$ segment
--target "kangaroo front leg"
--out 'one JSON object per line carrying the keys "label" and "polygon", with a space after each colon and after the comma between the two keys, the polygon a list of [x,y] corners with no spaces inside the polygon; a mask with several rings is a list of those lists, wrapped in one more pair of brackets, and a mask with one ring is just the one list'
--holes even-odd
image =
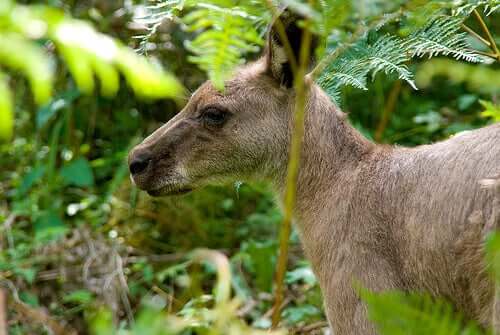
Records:
{"label": "kangaroo front leg", "polygon": [[372,259],[366,262],[357,263],[355,268],[334,270],[335,275],[324,289],[325,297],[325,308],[329,322],[335,335],[373,335],[377,334],[375,326],[369,321],[367,313],[367,306],[360,298],[354,286],[359,284],[368,289],[379,292],[380,291],[402,288],[399,278],[388,262],[380,259]]}

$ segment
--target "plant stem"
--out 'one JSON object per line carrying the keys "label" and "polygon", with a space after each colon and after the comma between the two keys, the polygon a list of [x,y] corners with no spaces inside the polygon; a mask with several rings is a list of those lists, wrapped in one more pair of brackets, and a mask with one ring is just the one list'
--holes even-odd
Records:
{"label": "plant stem", "polygon": [[397,80],[393,86],[390,92],[381,116],[381,118],[375,132],[374,137],[375,141],[380,142],[383,136],[385,130],[389,121],[391,115],[396,105],[398,97],[400,93],[402,86],[402,80]]}
{"label": "plant stem", "polygon": [[305,76],[309,60],[311,41],[312,37],[306,21],[306,28],[303,33],[299,59],[300,63],[298,68],[294,75],[294,89],[295,93],[294,120],[290,151],[289,156],[284,204],[284,216],[281,227],[280,234],[279,254],[275,279],[275,299],[272,317],[272,327],[276,328],[280,320],[283,297],[283,284],[287,266],[288,257],[289,241],[291,230],[291,226],[296,199],[297,180],[299,171],[300,156],[304,134],[304,124],[307,94],[309,90],[310,81],[306,81]]}
{"label": "plant stem", "polygon": [[486,24],[481,16],[477,10],[478,9],[474,9],[473,12],[475,16],[481,27],[485,33],[491,45],[490,47],[493,52],[494,52],[495,57],[499,62],[500,60],[500,53],[494,39],[493,38]]}
{"label": "plant stem", "polygon": [[491,43],[485,39],[480,35],[477,33],[472,29],[466,25],[465,24],[461,24],[462,28],[477,39],[484,44],[489,48],[491,48]]}
{"label": "plant stem", "polygon": [[0,289],[0,335],[8,335],[7,310],[7,305],[6,300],[7,300],[5,291],[1,288]]}

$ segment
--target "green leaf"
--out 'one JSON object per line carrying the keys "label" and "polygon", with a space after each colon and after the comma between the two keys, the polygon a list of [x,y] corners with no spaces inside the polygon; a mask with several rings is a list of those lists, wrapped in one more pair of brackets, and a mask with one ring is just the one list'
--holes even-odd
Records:
{"label": "green leaf", "polygon": [[90,291],[86,290],[76,290],[63,297],[63,301],[65,302],[69,302],[79,304],[86,304],[92,301],[93,295]]}
{"label": "green leaf", "polygon": [[255,24],[261,18],[249,14],[237,7],[236,3],[232,6],[225,7],[204,3],[197,3],[196,8],[183,17],[183,21],[188,27],[190,31],[196,31],[203,30],[193,40],[186,43],[186,48],[195,55],[188,58],[191,62],[196,64],[208,73],[209,78],[217,89],[222,90],[224,86],[224,81],[231,74],[233,69],[238,65],[245,61],[243,57],[246,53],[258,51],[259,46],[263,44],[263,40],[256,28]]}
{"label": "green leaf", "polygon": [[316,283],[316,278],[312,270],[309,266],[302,266],[304,267],[299,267],[293,270],[294,271],[289,271],[286,273],[286,277],[285,279],[288,284],[292,284],[301,281],[309,285],[315,285]]}
{"label": "green leaf", "polygon": [[36,274],[37,272],[35,268],[23,268],[17,267],[13,269],[13,270],[15,274],[23,278],[30,284],[32,284],[34,281],[36,277]]}
{"label": "green leaf", "polygon": [[90,334],[95,335],[103,335],[116,334],[113,324],[113,317],[111,311],[107,308],[101,307],[91,311],[87,311],[86,315],[85,315],[90,327]]}
{"label": "green leaf", "polygon": [[250,265],[255,275],[256,285],[260,290],[269,291],[271,290],[274,274],[274,267],[276,251],[276,243],[273,241],[260,242],[254,241],[250,241],[243,246],[242,250],[250,256]]}
{"label": "green leaf", "polygon": [[0,64],[14,70],[22,72],[28,79],[36,102],[40,104],[49,100],[51,94],[53,82],[53,72],[49,58],[45,52],[36,44],[26,39],[21,35],[12,33],[0,34]]}
{"label": "green leaf", "polygon": [[55,211],[50,210],[43,213],[38,218],[34,223],[35,240],[39,242],[45,242],[54,240],[59,238],[67,232],[67,227]]}
{"label": "green leaf", "polygon": [[[19,298],[24,302],[29,305],[33,307],[39,307],[40,305],[37,295],[31,293],[27,291],[23,291],[19,293]],[[32,276],[33,280],[35,277],[36,276]]]}
{"label": "green leaf", "polygon": [[495,122],[500,122],[500,105],[487,101],[483,100],[479,100],[480,104],[485,108],[484,112],[483,110],[480,115],[485,118],[489,118],[493,120]]}
{"label": "green leaf", "polygon": [[489,233],[486,239],[486,257],[488,265],[490,271],[494,276],[499,286],[500,282],[500,234],[497,232],[493,233]]}
{"label": "green leaf", "polygon": [[0,141],[4,141],[8,140],[12,137],[13,131],[14,116],[13,115],[14,112],[13,107],[12,97],[7,83],[6,76],[0,72]]}
{"label": "green leaf", "polygon": [[21,181],[21,183],[17,189],[17,196],[21,196],[25,195],[28,190],[38,181],[42,178],[45,172],[45,167],[43,166],[37,166],[30,171],[25,175]]}
{"label": "green leaf", "polygon": [[49,120],[55,115],[56,115],[58,111],[66,107],[70,104],[77,98],[80,96],[80,91],[74,89],[61,94],[58,98],[53,99],[47,104],[39,108],[36,115],[36,125],[38,129],[42,128],[47,122]]}
{"label": "green leaf", "polygon": [[296,324],[300,322],[307,322],[314,318],[318,318],[321,317],[321,311],[317,307],[310,305],[302,305],[304,306],[299,306],[286,308],[283,312],[283,316],[288,322],[292,324]]}
{"label": "green leaf", "polygon": [[87,159],[82,157],[73,161],[61,168],[60,175],[63,179],[66,184],[74,185],[81,187],[88,187],[94,185],[94,178],[92,170],[90,165]]}
{"label": "green leaf", "polygon": [[374,293],[362,288],[360,294],[362,299],[368,306],[368,311],[369,317],[376,325],[381,335],[420,335],[424,334],[443,335],[480,335],[482,333],[477,325],[473,323],[466,323],[462,316],[456,314],[451,304],[439,299],[434,299],[428,295],[421,295],[414,293],[408,293],[396,291],[390,291],[379,293]]}
{"label": "green leaf", "polygon": [[117,93],[119,86],[119,71],[123,74],[126,80],[137,95],[147,98],[176,98],[183,94],[183,87],[173,75],[154,65],[117,40],[98,32],[87,22],[69,17],[62,11],[45,5],[15,5],[3,19],[12,32],[5,34],[0,34],[0,62],[10,68],[21,71],[29,80],[37,103],[45,103],[50,96],[52,85],[53,68],[49,57],[32,39],[49,39],[56,45],[57,50],[65,62],[79,89],[86,94],[91,94],[95,86],[95,76],[100,80],[101,93],[105,96],[113,96]]}

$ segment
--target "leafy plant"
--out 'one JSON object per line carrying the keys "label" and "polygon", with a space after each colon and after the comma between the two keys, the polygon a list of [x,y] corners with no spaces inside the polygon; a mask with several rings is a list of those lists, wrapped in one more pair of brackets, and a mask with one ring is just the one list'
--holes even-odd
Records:
{"label": "leafy plant", "polygon": [[[246,55],[257,51],[263,44],[262,34],[258,31],[268,22],[269,16],[259,2],[230,0],[226,1],[201,2],[193,1],[168,1],[149,7],[151,12],[145,19],[152,23],[150,30],[154,31],[163,19],[172,19],[182,14],[181,20],[187,31],[196,33],[194,39],[186,42],[186,48],[195,54],[188,59],[204,70],[217,88],[222,89],[224,82],[228,77],[235,66],[242,64]],[[139,36],[145,42],[150,35]]]}
{"label": "leafy plant", "polygon": [[[18,71],[28,78],[36,104],[47,103],[52,93],[54,78],[54,61],[42,45],[52,43],[63,58],[79,89],[86,94],[92,93],[95,85],[94,75],[99,78],[101,93],[105,96],[115,96],[119,86],[119,72],[123,75],[136,94],[145,98],[176,97],[182,92],[181,86],[174,77],[148,62],[118,41],[94,30],[90,24],[70,17],[59,10],[47,6],[39,5],[23,6],[9,0],[1,2],[0,11],[0,64],[14,71]],[[13,120],[12,98],[7,87],[7,76],[0,71],[0,118],[3,122],[0,131],[0,138],[7,139],[11,137]]]}
{"label": "leafy plant", "polygon": [[478,326],[472,323],[468,324],[458,317],[454,311],[452,305],[442,300],[432,298],[427,295],[421,295],[412,293],[394,292],[372,293],[364,290],[361,296],[368,306],[369,310],[369,317],[376,325],[381,334],[386,335],[408,334],[410,335],[431,334],[442,335],[461,334],[476,335],[483,334]]}

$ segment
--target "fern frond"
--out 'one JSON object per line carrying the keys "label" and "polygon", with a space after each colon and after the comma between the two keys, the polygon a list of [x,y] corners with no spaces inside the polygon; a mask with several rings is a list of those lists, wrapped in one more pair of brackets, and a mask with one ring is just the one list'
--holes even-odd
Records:
{"label": "fern frond", "polygon": [[183,18],[183,22],[188,26],[191,31],[203,30],[195,39],[186,43],[186,48],[196,56],[189,57],[189,60],[199,65],[208,75],[215,87],[222,90],[224,81],[235,66],[240,64],[244,61],[243,56],[249,52],[254,52],[258,50],[258,46],[263,44],[262,38],[252,24],[252,22],[258,19],[237,7],[231,8],[225,8],[210,4],[205,4],[199,3],[197,8],[188,14]]}
{"label": "fern frond", "polygon": [[187,31],[196,33],[194,39],[185,43],[186,47],[193,55],[187,59],[196,64],[207,73],[209,78],[218,89],[222,89],[224,80],[228,77],[234,67],[244,62],[245,54],[257,51],[263,43],[263,28],[270,19],[270,15],[261,1],[246,1],[242,2],[235,0],[223,1],[213,0],[202,2],[191,0],[160,0],[160,2],[148,7],[149,13],[144,17],[136,20],[148,26],[148,34],[137,36],[140,40],[140,52],[146,52],[148,42],[160,24],[166,19],[175,19],[182,22]]}
{"label": "fern frond", "polygon": [[442,300],[434,299],[428,295],[421,295],[414,293],[407,293],[395,291],[380,293],[374,293],[362,289],[361,296],[368,306],[368,311],[369,317],[376,325],[382,335],[420,335],[424,334],[443,335],[460,335],[464,334],[473,335],[478,335],[482,334],[478,326],[472,323],[465,324],[462,317],[456,314],[450,304]]}
{"label": "fern frond", "polygon": [[[413,74],[408,68],[406,64],[413,57],[421,57],[426,56],[430,58],[439,55],[450,56],[458,60],[462,59],[469,62],[481,62],[482,58],[469,47],[466,40],[467,34],[460,31],[462,19],[458,17],[439,15],[431,19],[429,23],[414,29],[407,38],[403,38],[387,35],[380,37],[374,42],[368,44],[366,36],[349,48],[324,69],[317,80],[318,84],[323,87],[333,100],[338,102],[339,91],[342,86],[348,85],[365,90],[367,78],[369,74],[373,76],[382,71],[387,74],[396,74],[398,78],[405,81],[417,90],[413,80]],[[376,34],[376,30],[381,27],[377,24],[374,29],[366,34]]]}
{"label": "fern frond", "polygon": [[407,51],[404,42],[398,38],[390,36],[386,36],[377,40],[371,48],[371,56],[369,57],[370,67],[374,77],[378,72],[383,71],[387,74],[394,73],[398,75],[398,78],[406,81],[415,89],[417,89],[413,81],[413,75],[405,64],[408,60]]}
{"label": "fern frond", "polygon": [[481,62],[482,60],[474,51],[469,48],[466,40],[467,34],[459,31],[462,19],[456,17],[444,16],[438,16],[427,25],[411,34],[409,39],[406,43],[411,55],[421,57],[426,55],[430,58],[438,55],[451,56],[459,60],[463,59],[469,62]]}
{"label": "fern frond", "polygon": [[465,17],[469,16],[473,11],[479,7],[483,7],[484,14],[488,16],[499,9],[500,9],[500,0],[465,0],[459,1],[460,3],[453,11],[453,15]]}
{"label": "fern frond", "polygon": [[382,71],[387,74],[396,74],[398,78],[407,81],[412,87],[416,89],[413,79],[413,74],[410,72],[405,63],[409,60],[407,45],[400,39],[393,36],[387,35],[378,39],[373,43],[366,42],[366,38],[360,41],[350,48],[340,57],[327,67],[326,69],[318,79],[318,83],[337,103],[338,92],[341,86],[349,85],[360,89],[367,90],[366,84],[368,75],[371,74],[373,78],[378,72]]}
{"label": "fern frond", "polygon": [[174,19],[180,11],[184,8],[185,0],[165,0],[145,7],[146,11],[146,15],[139,17],[134,17],[134,21],[145,26],[147,32],[143,35],[138,35],[133,37],[140,40],[139,46],[136,51],[140,54],[147,54],[147,47],[152,37],[156,34],[157,30],[164,21]]}

